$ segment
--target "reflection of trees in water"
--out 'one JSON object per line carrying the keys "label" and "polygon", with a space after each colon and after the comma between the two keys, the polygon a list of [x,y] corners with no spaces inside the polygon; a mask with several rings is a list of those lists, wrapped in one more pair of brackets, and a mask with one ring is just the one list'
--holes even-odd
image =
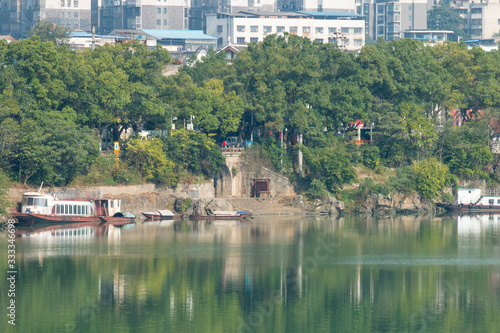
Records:
{"label": "reflection of trees in water", "polygon": [[[89,331],[121,328],[131,330],[147,327],[163,331],[173,326],[179,330],[234,331],[242,324],[250,330],[277,331],[321,331],[417,331],[424,328],[430,331],[441,331],[458,325],[466,331],[473,331],[475,327],[493,328],[499,308],[495,296],[499,294],[494,279],[499,273],[494,265],[477,266],[471,269],[445,263],[457,253],[457,228],[453,220],[418,220],[411,224],[408,219],[368,221],[347,218],[343,221],[307,219],[269,223],[258,221],[241,224],[216,225],[213,221],[180,222],[164,228],[154,225],[136,226],[132,231],[122,230],[120,253],[110,256],[100,250],[105,243],[93,244],[90,254],[51,257],[45,260],[43,267],[34,265],[28,260],[21,261],[23,276],[18,297],[20,316],[35,310],[47,324],[56,311],[70,323],[80,323]],[[482,253],[494,253],[494,245],[483,237],[478,240],[483,243]],[[77,311],[81,303],[92,305],[91,318]],[[59,300],[49,308],[44,305],[54,296]],[[24,320],[23,327],[34,330],[35,324]],[[146,230],[155,237],[142,234]]]}

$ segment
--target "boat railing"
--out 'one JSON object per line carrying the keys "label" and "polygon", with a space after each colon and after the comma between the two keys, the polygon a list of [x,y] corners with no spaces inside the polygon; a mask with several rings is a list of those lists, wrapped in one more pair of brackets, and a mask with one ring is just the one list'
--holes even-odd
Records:
{"label": "boat railing", "polygon": [[496,188],[487,188],[485,191],[485,196],[500,196],[500,189]]}

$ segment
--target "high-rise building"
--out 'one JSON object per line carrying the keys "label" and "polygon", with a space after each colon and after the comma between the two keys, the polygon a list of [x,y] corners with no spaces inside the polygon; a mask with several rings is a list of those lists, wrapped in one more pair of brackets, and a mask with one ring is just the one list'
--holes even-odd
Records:
{"label": "high-rise building", "polygon": [[9,34],[16,38],[26,37],[29,31],[34,24],[42,20],[49,20],[59,25],[64,25],[68,27],[72,30],[79,30],[90,31],[92,24],[98,25],[98,21],[92,21],[96,18],[92,14],[91,5],[95,5],[98,8],[93,11],[97,12],[100,5],[100,0],[27,0],[23,1],[15,0],[0,0],[0,34]]}
{"label": "high-rise building", "polygon": [[500,0],[484,0],[472,1],[456,0],[451,2],[451,5],[460,16],[466,20],[465,31],[473,39],[487,39],[492,38],[494,34],[500,33]]}
{"label": "high-rise building", "polygon": [[433,0],[403,0],[399,1],[393,0],[388,1],[374,0],[365,0],[363,5],[361,14],[365,15],[367,32],[370,37],[375,40],[382,38],[386,40],[400,39],[403,33],[408,30],[423,29],[427,29],[427,12],[432,6]]}
{"label": "high-rise building", "polygon": [[188,18],[188,0],[103,0],[100,24],[100,33],[108,33],[115,29],[148,29],[171,30],[179,30],[188,29],[189,25]]}

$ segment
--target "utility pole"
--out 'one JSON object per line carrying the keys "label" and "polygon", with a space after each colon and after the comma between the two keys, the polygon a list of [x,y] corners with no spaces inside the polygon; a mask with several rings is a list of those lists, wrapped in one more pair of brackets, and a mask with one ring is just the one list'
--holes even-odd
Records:
{"label": "utility pole", "polygon": [[93,51],[95,48],[95,25],[93,24],[91,28],[92,36],[92,47],[91,47]]}

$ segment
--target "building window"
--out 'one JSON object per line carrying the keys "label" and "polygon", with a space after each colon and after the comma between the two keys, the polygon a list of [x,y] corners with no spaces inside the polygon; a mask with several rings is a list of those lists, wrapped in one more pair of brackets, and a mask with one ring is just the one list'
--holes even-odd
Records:
{"label": "building window", "polygon": [[378,5],[377,8],[377,13],[382,14],[384,13],[384,5]]}
{"label": "building window", "polygon": [[343,45],[345,46],[349,46],[349,39],[343,39],[342,42]]}
{"label": "building window", "polygon": [[65,18],[65,12],[61,12],[61,17],[64,18]]}
{"label": "building window", "polygon": [[409,5],[409,9],[411,12],[412,9],[412,5]]}
{"label": "building window", "polygon": [[361,34],[362,32],[362,28],[354,28],[354,33],[357,34]]}
{"label": "building window", "polygon": [[258,32],[258,26],[250,26],[250,32]]}
{"label": "building window", "polygon": [[250,40],[251,43],[257,43],[258,42],[258,38],[254,37],[251,37]]}
{"label": "building window", "polygon": [[383,16],[377,16],[377,24],[384,24],[384,21],[385,17]]}
{"label": "building window", "polygon": [[161,20],[159,19],[157,19],[157,23],[156,23],[159,27],[161,24]]}
{"label": "building window", "polygon": [[163,25],[166,26],[167,25],[167,21],[165,18],[163,21]]}
{"label": "building window", "polygon": [[316,26],[315,31],[317,34],[322,34],[323,32],[323,27],[317,27]]}
{"label": "building window", "polygon": [[323,39],[315,39],[315,41],[322,43],[323,43]]}
{"label": "building window", "polygon": [[71,7],[71,0],[68,0],[67,3],[67,7]]}
{"label": "building window", "polygon": [[278,33],[283,32],[285,32],[285,27],[283,26],[277,26],[276,29],[278,30],[276,30]]}
{"label": "building window", "polygon": [[383,35],[384,33],[384,28],[383,26],[379,26],[378,28],[377,26],[377,35]]}
{"label": "building window", "polygon": [[329,34],[333,34],[336,33],[337,29],[336,27],[332,27],[328,28],[328,30]]}
{"label": "building window", "polygon": [[310,27],[302,27],[302,32],[305,33],[310,33]]}
{"label": "building window", "polygon": [[222,33],[223,31],[223,25],[218,25],[217,27],[217,31],[218,33]]}
{"label": "building window", "polygon": [[78,18],[78,12],[74,12],[74,18]]}
{"label": "building window", "polygon": [[166,14],[167,14],[167,8],[163,8],[163,13]]}
{"label": "building window", "polygon": [[245,38],[243,37],[237,37],[237,43],[240,44],[244,44],[245,42]]}
{"label": "building window", "polygon": [[238,25],[237,27],[237,31],[240,32],[245,32],[245,26],[243,25]]}
{"label": "building window", "polygon": [[78,7],[79,5],[79,1],[75,0],[73,4],[75,6],[73,7]]}
{"label": "building window", "polygon": [[354,39],[354,45],[357,46],[361,46],[362,44],[362,39]]}
{"label": "building window", "polygon": [[347,27],[342,27],[341,29],[341,33],[349,33],[349,28]]}
{"label": "building window", "polygon": [[[61,0],[61,7],[64,7],[65,5],[65,0]],[[499,19],[499,21],[500,21],[500,20]]]}
{"label": "building window", "polygon": [[410,14],[408,21],[409,20],[411,23],[412,18]]}
{"label": "building window", "polygon": [[264,26],[263,29],[264,33],[271,33],[272,31],[272,27],[270,26]]}
{"label": "building window", "polygon": [[161,14],[161,8],[157,8],[157,14]]}
{"label": "building window", "polygon": [[296,34],[297,32],[297,27],[295,26],[291,26],[290,29],[290,33],[292,34]]}

